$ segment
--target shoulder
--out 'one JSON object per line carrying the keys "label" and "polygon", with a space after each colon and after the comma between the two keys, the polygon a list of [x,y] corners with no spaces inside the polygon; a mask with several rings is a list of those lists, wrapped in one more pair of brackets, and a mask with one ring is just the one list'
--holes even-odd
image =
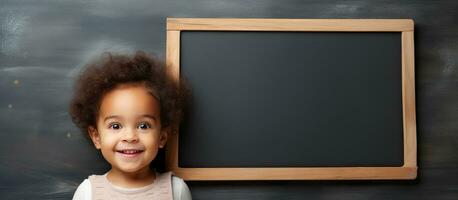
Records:
{"label": "shoulder", "polygon": [[189,189],[187,185],[184,181],[184,180],[179,177],[175,176],[172,176],[172,183],[173,199],[176,200],[191,200],[191,194]]}
{"label": "shoulder", "polygon": [[75,200],[90,200],[91,198],[91,184],[89,180],[87,179],[85,179],[78,187],[74,194],[72,199]]}

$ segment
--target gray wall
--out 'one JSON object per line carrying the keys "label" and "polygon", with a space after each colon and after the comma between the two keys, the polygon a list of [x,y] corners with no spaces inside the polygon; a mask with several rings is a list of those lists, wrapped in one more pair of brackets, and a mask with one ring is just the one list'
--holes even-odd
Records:
{"label": "gray wall", "polygon": [[88,59],[105,51],[131,52],[138,49],[164,56],[165,50],[165,17],[218,17],[263,18],[411,18],[415,19],[416,70],[419,178],[414,181],[290,181],[268,182],[188,182],[195,199],[457,199],[458,192],[458,1],[400,0],[371,1],[365,0],[342,1],[336,0],[263,0],[244,1],[240,0],[157,0],[130,1],[120,0],[0,0],[0,199],[69,199],[78,185],[89,174],[104,172],[108,167],[100,156],[87,142],[73,125],[67,113],[67,107],[72,89],[72,81],[79,70]]}

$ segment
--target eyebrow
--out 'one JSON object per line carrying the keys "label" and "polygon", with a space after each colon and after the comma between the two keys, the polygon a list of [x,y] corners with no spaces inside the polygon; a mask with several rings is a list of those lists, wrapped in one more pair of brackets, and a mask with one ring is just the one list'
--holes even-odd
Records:
{"label": "eyebrow", "polygon": [[122,118],[121,117],[116,115],[112,115],[104,118],[104,122],[105,122],[110,119]]}
{"label": "eyebrow", "polygon": [[157,121],[157,118],[153,115],[145,114],[140,116],[143,118],[150,118],[155,121]]}
{"label": "eyebrow", "polygon": [[[155,121],[157,121],[157,118],[153,115],[146,114],[139,116],[142,118],[150,118]],[[104,118],[104,122],[105,122],[110,119],[123,118],[120,116],[116,115],[112,115]]]}

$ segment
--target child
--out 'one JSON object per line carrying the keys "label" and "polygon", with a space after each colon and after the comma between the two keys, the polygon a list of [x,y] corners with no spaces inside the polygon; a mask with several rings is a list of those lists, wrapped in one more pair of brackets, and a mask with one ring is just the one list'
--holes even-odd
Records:
{"label": "child", "polygon": [[149,57],[144,52],[138,52],[133,56],[105,54],[101,59],[88,65],[76,82],[75,93],[70,106],[70,113],[73,121],[90,139],[96,148],[100,150],[104,158],[111,165],[111,169],[103,175],[91,175],[81,183],[74,194],[73,199],[81,200],[98,199],[149,199],[186,200],[191,199],[190,191],[184,181],[168,172],[161,174],[150,168],[150,163],[155,159],[158,152],[166,143],[168,132],[176,130],[181,119],[186,98],[189,93],[182,81],[178,84],[161,63]]}

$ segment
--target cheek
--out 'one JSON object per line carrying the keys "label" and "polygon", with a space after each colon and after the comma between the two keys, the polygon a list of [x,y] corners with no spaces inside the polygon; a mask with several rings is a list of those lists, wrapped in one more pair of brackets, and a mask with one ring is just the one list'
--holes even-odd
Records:
{"label": "cheek", "polygon": [[149,147],[153,146],[157,146],[158,145],[160,141],[159,141],[160,139],[158,135],[159,134],[153,133],[151,134],[145,135],[141,140],[143,144],[144,145]]}
{"label": "cheek", "polygon": [[117,142],[116,138],[112,137],[102,137],[101,140],[101,151],[102,155],[105,159],[105,160],[111,164],[114,164],[114,158],[115,154],[114,150],[117,143]]}
{"label": "cheek", "polygon": [[101,139],[101,144],[102,150],[110,150],[114,149],[114,148],[116,145],[117,141],[118,141],[116,137],[107,136],[103,136]]}
{"label": "cheek", "polygon": [[156,154],[159,148],[160,140],[158,134],[152,134],[147,136],[145,135],[142,139],[142,144],[147,148],[148,148],[150,153]]}

